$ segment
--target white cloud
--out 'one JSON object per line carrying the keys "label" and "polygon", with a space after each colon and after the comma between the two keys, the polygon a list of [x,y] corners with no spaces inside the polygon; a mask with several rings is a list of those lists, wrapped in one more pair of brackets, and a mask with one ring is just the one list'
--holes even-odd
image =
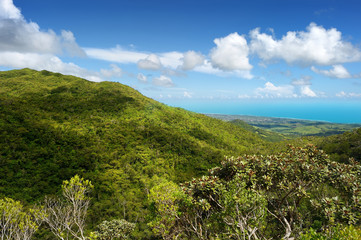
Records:
{"label": "white cloud", "polygon": [[77,45],[76,40],[72,32],[70,31],[68,31],[62,30],[61,35],[62,46],[66,53],[71,56],[86,56],[84,50]]}
{"label": "white cloud", "polygon": [[0,19],[0,51],[12,51],[23,52],[46,53],[61,53],[62,49],[60,39],[54,32],[50,30],[47,32],[42,32],[37,24],[32,22],[28,23],[24,20],[20,19]]}
{"label": "white cloud", "polygon": [[22,16],[19,9],[15,7],[12,0],[1,0],[0,3],[0,19],[21,19],[22,17]]}
{"label": "white cloud", "polygon": [[122,49],[119,45],[114,48],[108,49],[86,48],[85,49],[86,54],[91,58],[120,63],[137,63],[139,68],[143,69],[152,70],[159,70],[165,67],[176,69],[178,66],[182,65],[181,59],[183,58],[183,54],[175,51],[171,52],[159,53],[149,53],[151,54],[135,51],[131,51]]}
{"label": "white cloud", "polygon": [[342,91],[338,93],[337,92],[336,96],[342,98],[357,98],[361,97],[361,93],[355,93],[353,92],[347,93],[343,91]]}
{"label": "white cloud", "polygon": [[185,90],[183,96],[186,98],[192,98],[192,94],[186,91]]}
{"label": "white cloud", "polygon": [[286,98],[297,97],[297,96],[294,92],[294,88],[292,85],[276,86],[270,82],[265,83],[265,84],[263,88],[257,88],[256,91],[256,95],[260,97],[271,98]]}
{"label": "white cloud", "polygon": [[137,64],[138,68],[142,69],[151,70],[159,70],[163,67],[162,66],[161,62],[157,55],[153,54],[151,54],[146,57],[146,58],[139,60]]}
{"label": "white cloud", "polygon": [[122,69],[120,68],[115,64],[111,64],[111,69],[101,69],[100,71],[101,75],[105,77],[106,78],[118,77],[122,77],[123,73]]}
{"label": "white cloud", "polygon": [[236,77],[248,79],[252,79],[254,77],[249,70],[235,70],[231,71],[227,70],[223,70],[219,68],[215,68],[210,61],[206,59],[202,54],[194,51],[189,51],[184,53],[176,52],[177,51],[153,54],[155,53],[148,54],[135,51],[127,51],[118,46],[115,48],[107,49],[85,48],[85,52],[89,57],[112,62],[123,63],[136,63],[140,69],[153,70],[160,70],[163,75],[176,75],[178,76],[185,75],[177,70],[192,70],[196,72],[211,74],[226,77]]}
{"label": "white cloud", "polygon": [[191,70],[198,66],[202,65],[204,63],[205,57],[200,53],[194,52],[196,51],[189,51],[183,54],[183,63],[181,68],[184,70]]}
{"label": "white cloud", "polygon": [[220,69],[216,68],[213,67],[211,62],[207,60],[205,60],[203,65],[198,66],[193,69],[196,72],[204,73],[209,74],[216,75],[222,77],[236,77],[240,78],[251,79],[254,77],[249,70],[240,70],[228,71],[224,71]]}
{"label": "white cloud", "polygon": [[246,94],[240,94],[236,97],[239,99],[249,99],[252,97]]}
{"label": "white cloud", "polygon": [[242,70],[251,70],[253,66],[249,64],[248,54],[249,50],[246,39],[242,36],[237,33],[233,33],[223,38],[218,38],[214,40],[216,47],[211,50],[210,54],[212,65],[215,67],[225,71]]}
{"label": "white cloud", "polygon": [[146,83],[147,81],[147,77],[141,73],[138,73],[137,78],[140,82]]}
{"label": "white cloud", "polygon": [[[311,69],[313,71],[316,73],[320,74],[333,78],[345,79],[346,78],[352,78],[353,76],[348,72],[346,68],[345,68],[341,65],[333,65],[331,70],[322,70],[315,68],[317,67],[312,66]],[[357,77],[356,75],[355,77]]]}
{"label": "white cloud", "polygon": [[72,63],[64,63],[60,58],[54,55],[65,52],[72,56],[85,56],[84,52],[76,43],[74,35],[69,31],[62,31],[60,36],[51,30],[45,31],[40,30],[40,28],[35,22],[27,22],[21,14],[20,10],[15,7],[12,0],[0,0],[0,65],[11,68],[30,68],[38,70],[47,70],[55,72],[59,72],[65,74],[69,74],[95,81],[102,81],[99,74],[82,68]]}
{"label": "white cloud", "polygon": [[162,75],[159,77],[154,77],[152,81],[153,84],[158,86],[169,87],[173,87],[174,85],[174,84],[171,78],[170,78],[166,76]]}
{"label": "white cloud", "polygon": [[299,79],[295,79],[290,83],[295,86],[299,86],[312,85],[311,81],[309,81],[313,78],[310,76],[305,76]]}
{"label": "white cloud", "polygon": [[0,52],[0,64],[1,66],[17,68],[31,68],[37,70],[45,70],[82,77],[91,81],[103,81],[98,73],[84,69],[73,63],[65,63],[59,58],[53,55],[49,54],[26,53],[12,52]]}
{"label": "white cloud", "polygon": [[311,89],[309,85],[305,85],[307,86],[301,86],[300,90],[301,96],[310,97],[317,97],[317,94],[312,90]]}
{"label": "white cloud", "polygon": [[207,60],[205,60],[203,65],[197,66],[194,69],[194,71],[202,73],[212,74],[219,75],[223,73],[223,71],[217,68],[215,68],[213,67],[211,62]]}
{"label": "white cloud", "polygon": [[181,59],[183,58],[183,54],[179,52],[173,51],[171,52],[167,52],[158,54],[161,62],[163,66],[170,68],[171,68],[175,69],[179,67],[182,63]]}
{"label": "white cloud", "polygon": [[299,79],[295,79],[290,83],[294,86],[299,90],[301,98],[302,97],[318,97],[318,95],[312,90],[310,86],[312,85],[311,81],[312,77],[310,76],[303,76],[303,77]]}
{"label": "white cloud", "polygon": [[315,64],[318,65],[333,65],[348,62],[352,62],[361,60],[361,51],[350,43],[345,41],[343,41],[341,32],[334,28],[326,29],[313,23],[312,23],[307,27],[307,31],[295,32],[290,31],[284,36],[280,40],[276,40],[273,36],[260,32],[258,28],[251,31],[250,34],[251,39],[250,46],[251,51],[259,56],[262,60],[267,61],[281,59],[290,64],[298,64],[308,66]]}
{"label": "white cloud", "polygon": [[0,51],[12,51],[26,53],[35,53],[58,54],[64,52],[64,51],[73,56],[84,56],[85,54],[83,50],[77,45],[73,34],[69,31],[63,31],[59,37],[53,30],[43,31],[40,28],[35,22],[28,22],[24,19],[19,10],[14,6],[12,1],[6,0],[0,0]]}
{"label": "white cloud", "polygon": [[136,63],[141,60],[146,58],[149,55],[144,53],[134,51],[130,51],[122,49],[119,45],[114,48],[108,49],[86,48],[84,49],[87,55],[92,58],[108,61],[112,62],[123,63]]}

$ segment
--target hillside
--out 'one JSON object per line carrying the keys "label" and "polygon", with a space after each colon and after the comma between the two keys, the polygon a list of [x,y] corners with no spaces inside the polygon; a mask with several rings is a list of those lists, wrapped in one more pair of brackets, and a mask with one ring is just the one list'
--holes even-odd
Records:
{"label": "hillside", "polygon": [[329,154],[331,158],[335,161],[347,163],[349,162],[349,158],[354,158],[357,162],[361,162],[361,127],[352,131],[346,132],[342,134],[331,136],[321,139],[319,143],[318,142],[318,147],[322,149]]}
{"label": "hillside", "polygon": [[92,181],[95,186],[93,194],[93,204],[89,212],[90,226],[110,217],[120,217],[135,222],[144,222],[147,215],[146,194],[156,178],[161,177],[177,182],[181,182],[203,174],[210,168],[218,165],[225,155],[237,156],[247,153],[266,153],[267,143],[255,134],[233,124],[177,108],[172,108],[145,97],[133,89],[119,83],[109,82],[94,83],[75,77],[48,72],[25,69],[0,72],[0,197],[6,196],[25,201],[29,203],[38,201],[48,194],[55,194],[60,191],[61,182],[77,174]]}
{"label": "hillside", "polygon": [[255,133],[265,140],[267,141],[274,142],[278,142],[288,140],[294,138],[294,137],[288,135],[282,134],[275,132],[263,129],[263,128],[253,126],[249,124],[242,120],[238,119],[235,119],[230,121],[231,123],[236,125],[247,130]]}

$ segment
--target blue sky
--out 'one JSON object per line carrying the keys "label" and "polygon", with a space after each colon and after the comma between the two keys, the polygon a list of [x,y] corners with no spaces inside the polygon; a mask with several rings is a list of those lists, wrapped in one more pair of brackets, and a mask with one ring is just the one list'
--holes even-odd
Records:
{"label": "blue sky", "polygon": [[197,1],[193,0],[135,0],[129,1],[101,0],[0,0],[0,70],[14,69],[27,67],[39,70],[43,69],[79,76],[92,81],[116,81],[133,87],[145,95],[165,103],[193,110],[191,106],[197,106],[196,110],[202,112],[201,106],[208,103],[207,109],[214,104],[232,104],[281,102],[285,103],[338,102],[346,105],[350,102],[361,102],[361,2],[357,0],[254,0],[250,1],[220,0]]}

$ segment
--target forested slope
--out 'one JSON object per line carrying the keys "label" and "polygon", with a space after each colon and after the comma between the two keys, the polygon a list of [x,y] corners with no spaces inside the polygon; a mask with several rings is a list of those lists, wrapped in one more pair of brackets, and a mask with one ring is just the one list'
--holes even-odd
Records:
{"label": "forested slope", "polygon": [[335,161],[348,163],[350,158],[354,158],[357,162],[361,162],[361,127],[352,131],[346,132],[342,134],[330,136],[326,138],[322,138],[319,142],[318,147],[322,149],[329,154],[331,158]]}
{"label": "forested slope", "polygon": [[120,217],[135,222],[144,222],[147,215],[146,202],[146,195],[151,187],[155,178],[160,177],[179,182],[204,174],[206,170],[219,164],[225,155],[231,156],[266,152],[267,144],[255,134],[233,124],[176,108],[172,108],[145,97],[133,89],[118,83],[110,82],[94,83],[79,78],[46,71],[40,72],[28,69],[0,72],[0,197],[10,197],[30,203],[42,199],[44,195],[55,194],[60,191],[61,181],[77,174],[94,182],[93,201],[89,214],[90,226],[110,217]]}

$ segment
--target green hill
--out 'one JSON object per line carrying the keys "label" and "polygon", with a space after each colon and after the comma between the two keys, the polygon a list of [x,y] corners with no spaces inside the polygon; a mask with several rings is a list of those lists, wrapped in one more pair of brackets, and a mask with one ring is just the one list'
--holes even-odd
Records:
{"label": "green hill", "polygon": [[146,196],[156,177],[160,177],[179,182],[204,174],[209,169],[220,163],[224,155],[241,155],[247,153],[266,153],[267,143],[255,134],[233,124],[177,108],[172,108],[148,98],[131,88],[118,83],[110,82],[95,83],[78,78],[45,71],[38,71],[25,69],[0,72],[0,197],[7,196],[30,203],[37,201],[45,195],[59,192],[62,181],[78,174],[94,182],[93,202],[89,215],[90,226],[113,217],[120,217],[135,222],[146,223],[147,210]]}
{"label": "green hill", "polygon": [[236,120],[231,120],[230,122],[247,130],[253,132],[257,134],[262,138],[268,141],[273,142],[285,141],[286,140],[291,139],[291,137],[275,132],[270,131],[257,127],[251,125],[246,123],[245,121],[238,119],[234,119]]}
{"label": "green hill", "polygon": [[354,158],[357,162],[361,162],[361,127],[352,131],[346,132],[342,134],[326,137],[327,138],[322,138],[318,144],[318,147],[322,149],[329,154],[331,158],[335,161],[342,162],[349,162],[349,158]]}

